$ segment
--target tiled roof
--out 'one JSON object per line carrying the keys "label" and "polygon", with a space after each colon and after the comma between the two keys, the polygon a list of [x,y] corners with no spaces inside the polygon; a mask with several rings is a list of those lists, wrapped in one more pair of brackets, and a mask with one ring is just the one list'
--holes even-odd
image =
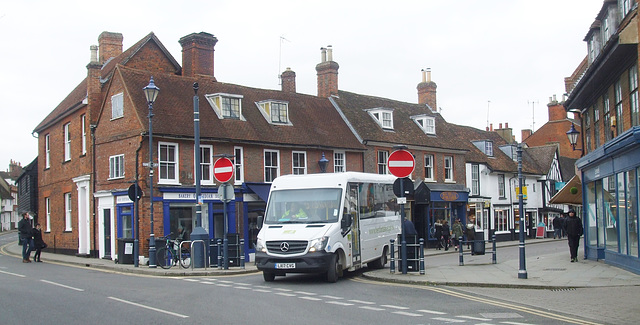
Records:
{"label": "tiled roof", "polygon": [[544,146],[541,146],[525,148],[524,151],[529,155],[531,159],[538,167],[538,169],[546,175],[550,169],[557,151],[557,145],[548,145]]}
{"label": "tiled roof", "polygon": [[87,79],[85,78],[74,90],[69,93],[65,99],[35,127],[34,132],[40,132],[63,117],[67,116],[72,113],[84,106],[83,101],[87,95]]}
{"label": "tiled roof", "polygon": [[[352,93],[340,90],[337,97],[331,97],[364,142],[373,141],[394,144],[400,144],[454,150],[464,150],[465,148],[457,141],[448,124],[440,114],[434,113],[425,105],[409,103],[383,98]],[[393,109],[393,130],[384,130],[371,116],[366,110],[378,108]],[[427,135],[410,117],[420,115],[435,117],[436,135]]]}
{"label": "tiled roof", "polygon": [[[470,163],[480,163],[488,165],[493,171],[512,172],[517,171],[517,163],[499,149],[499,146],[507,144],[504,138],[501,137],[498,133],[490,131],[486,131],[471,127],[462,125],[450,124],[456,135],[458,141],[466,146],[469,151],[465,156],[466,161]],[[481,140],[489,140],[493,142],[493,156],[490,157],[476,147],[472,142]]]}
{"label": "tiled roof", "polygon": [[[214,81],[211,77],[187,77],[164,74],[153,75],[155,84],[161,89],[153,108],[153,134],[193,138],[193,83],[198,81],[199,87],[200,135],[202,139],[251,143],[258,143],[275,146],[279,145],[356,150],[364,151],[365,147],[355,137],[343,121],[328,99],[309,95],[254,88]],[[150,72],[128,68],[118,65],[116,73],[119,73],[129,98],[134,105],[143,130],[148,130],[148,108],[142,88],[148,84],[151,76]],[[241,101],[242,113],[246,121],[231,119],[219,119],[206,99],[205,94],[223,93],[243,96]],[[292,125],[274,125],[267,122],[254,102],[277,100],[288,102],[288,113]]]}

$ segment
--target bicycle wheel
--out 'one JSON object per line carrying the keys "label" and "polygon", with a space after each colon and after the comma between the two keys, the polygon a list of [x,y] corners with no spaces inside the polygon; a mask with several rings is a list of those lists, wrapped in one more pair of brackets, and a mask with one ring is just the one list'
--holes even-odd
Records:
{"label": "bicycle wheel", "polygon": [[190,267],[191,265],[191,258],[190,249],[183,247],[181,249],[179,261],[181,266],[186,269]]}
{"label": "bicycle wheel", "polygon": [[171,250],[166,248],[167,247],[163,247],[159,249],[158,250],[156,254],[157,260],[157,265],[164,269],[170,269],[172,266],[174,259],[174,258],[173,254]]}

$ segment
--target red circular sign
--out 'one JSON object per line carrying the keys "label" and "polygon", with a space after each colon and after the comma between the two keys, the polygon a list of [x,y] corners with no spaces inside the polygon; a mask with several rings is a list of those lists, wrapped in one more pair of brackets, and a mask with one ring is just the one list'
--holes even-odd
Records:
{"label": "red circular sign", "polygon": [[401,178],[407,177],[411,175],[414,170],[415,164],[415,160],[413,156],[409,151],[403,150],[399,150],[392,152],[388,159],[387,166],[390,172],[395,176]]}
{"label": "red circular sign", "polygon": [[231,160],[227,158],[220,158],[214,163],[213,170],[214,176],[216,180],[222,183],[226,183],[232,178],[234,166]]}

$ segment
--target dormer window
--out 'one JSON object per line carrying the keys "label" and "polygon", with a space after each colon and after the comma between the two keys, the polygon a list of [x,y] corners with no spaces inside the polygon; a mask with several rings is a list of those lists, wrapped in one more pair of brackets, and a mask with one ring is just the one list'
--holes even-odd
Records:
{"label": "dormer window", "polygon": [[435,135],[436,134],[435,123],[435,118],[431,116],[421,115],[419,116],[412,116],[411,119],[422,129],[425,134]]}
{"label": "dormer window", "polygon": [[374,109],[366,110],[380,126],[384,129],[393,130],[393,110],[388,108],[378,108]]}
{"label": "dormer window", "polygon": [[480,140],[478,141],[472,141],[474,145],[486,155],[490,157],[494,157],[493,148],[493,141],[489,140]]}
{"label": "dormer window", "polygon": [[242,95],[227,94],[219,93],[204,96],[208,101],[216,114],[220,119],[232,119],[245,120],[242,114]]}
{"label": "dormer window", "polygon": [[263,116],[269,123],[273,124],[277,124],[292,125],[289,119],[288,108],[288,102],[283,101],[271,100],[264,101],[258,102],[256,104],[260,110]]}

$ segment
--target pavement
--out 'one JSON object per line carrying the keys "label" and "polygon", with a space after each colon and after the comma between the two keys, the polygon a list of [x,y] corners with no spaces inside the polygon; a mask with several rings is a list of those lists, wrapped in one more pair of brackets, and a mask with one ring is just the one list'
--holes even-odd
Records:
{"label": "pavement", "polygon": [[[392,273],[388,262],[386,268],[375,270],[365,270],[361,275],[368,279],[378,281],[410,284],[485,287],[512,288],[555,289],[598,287],[640,286],[640,275],[607,264],[602,261],[580,259],[577,263],[569,263],[568,251],[546,253],[536,256],[526,253],[526,277],[519,275],[520,268],[519,259],[500,261],[500,248],[518,246],[518,241],[497,242],[498,259],[496,264],[491,263],[491,245],[487,244],[486,255],[464,255],[464,265],[459,265],[459,254],[454,250],[444,251],[431,248],[425,249],[425,274],[410,272],[403,274],[398,268]],[[230,267],[226,269],[210,268],[186,269],[176,266],[166,270],[159,267],[153,268],[143,265],[136,267],[132,264],[117,264],[111,260],[50,253],[43,250],[42,259],[44,263],[56,263],[91,269],[98,269],[107,271],[156,276],[213,276],[247,274],[259,272],[253,262],[247,262],[244,267]],[[0,253],[21,259],[21,247],[15,241],[0,247]],[[548,239],[527,239],[526,246],[557,240]],[[440,259],[437,265],[429,265],[436,258]],[[581,248],[577,256],[583,256]]]}

